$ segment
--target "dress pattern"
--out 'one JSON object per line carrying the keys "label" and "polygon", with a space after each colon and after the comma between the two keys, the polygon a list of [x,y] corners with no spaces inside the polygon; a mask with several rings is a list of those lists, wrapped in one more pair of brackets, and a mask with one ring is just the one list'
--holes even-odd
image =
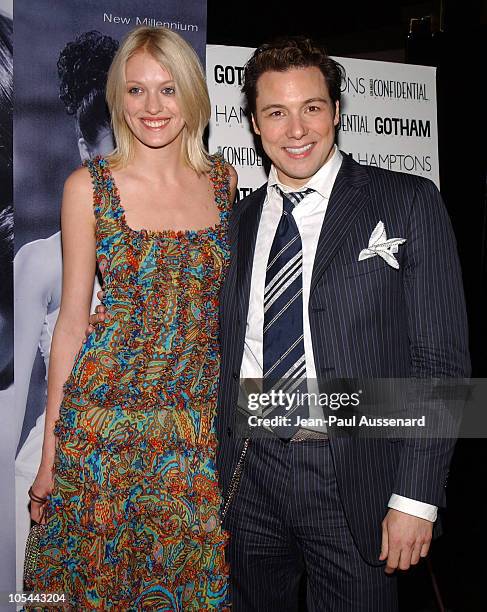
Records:
{"label": "dress pattern", "polygon": [[64,390],[64,396],[55,430],[58,441],[55,466],[55,486],[47,505],[47,529],[41,545],[40,563],[34,586],[36,591],[66,593],[75,610],[111,610],[118,612],[141,610],[180,611],[226,610],[228,569],[224,557],[227,534],[221,528],[219,517],[221,501],[215,466],[216,437],[214,425],[219,371],[218,322],[218,295],[229,256],[226,233],[229,210],[229,178],[223,159],[213,155],[210,176],[220,214],[218,225],[197,231],[164,231],[134,230],[129,227],[107,159],[99,158],[86,162],[93,180],[98,266],[103,278],[108,320],[91,335],[80,350]]}

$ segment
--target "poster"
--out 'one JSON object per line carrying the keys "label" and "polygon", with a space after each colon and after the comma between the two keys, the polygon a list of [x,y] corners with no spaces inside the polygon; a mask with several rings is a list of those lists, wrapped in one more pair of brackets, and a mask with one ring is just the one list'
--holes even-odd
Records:
{"label": "poster", "polygon": [[[0,0],[0,271],[2,282],[0,298],[0,419],[2,424],[0,438],[0,463],[2,467],[0,478],[0,489],[3,493],[0,498],[0,540],[2,544],[2,554],[0,558],[0,592],[5,592],[15,584],[15,531],[14,474],[13,459],[15,451],[15,440],[11,434],[15,427],[14,410],[13,359],[13,325],[13,267],[12,263],[14,246],[12,160],[13,59],[13,46],[12,1]],[[0,610],[4,607],[0,601]]]}
{"label": "poster", "polygon": [[[436,108],[436,77],[434,68],[376,61],[335,57],[345,69],[346,77],[343,87],[338,136],[338,146],[360,163],[424,176],[431,179],[439,186],[438,143]],[[243,96],[240,92],[243,76],[243,67],[253,52],[252,48],[207,45],[207,76],[212,108],[209,144],[210,152],[219,150],[236,169],[239,176],[239,197],[244,197],[265,182],[267,173],[258,140],[253,136],[245,111]]]}
{"label": "poster", "polygon": [[46,375],[52,334],[60,306],[62,261],[59,216],[64,180],[86,159],[112,152],[114,145],[105,98],[105,87],[107,72],[120,40],[127,32],[138,26],[167,27],[184,37],[194,48],[204,63],[206,36],[206,3],[199,0],[146,0],[142,1],[112,0],[79,0],[67,2],[63,0],[15,0],[15,73],[14,154],[15,239],[15,370],[16,382],[14,427],[17,450],[15,465],[15,489],[17,532],[17,588],[21,587],[23,556],[29,524],[27,491],[36,474],[41,454],[46,394]]}

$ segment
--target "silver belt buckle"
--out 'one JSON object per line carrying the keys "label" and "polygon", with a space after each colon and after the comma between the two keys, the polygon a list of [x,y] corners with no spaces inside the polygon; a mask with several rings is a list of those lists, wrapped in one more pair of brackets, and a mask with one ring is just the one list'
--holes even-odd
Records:
{"label": "silver belt buckle", "polygon": [[319,432],[307,429],[301,428],[291,437],[290,442],[303,442],[309,440],[327,440],[329,435],[325,432]]}

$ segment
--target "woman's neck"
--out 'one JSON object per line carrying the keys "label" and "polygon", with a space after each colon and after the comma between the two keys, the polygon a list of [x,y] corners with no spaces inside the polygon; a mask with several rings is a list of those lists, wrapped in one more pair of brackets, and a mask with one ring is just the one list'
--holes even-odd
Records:
{"label": "woman's neck", "polygon": [[180,140],[158,149],[153,149],[138,142],[136,144],[134,155],[129,165],[138,173],[148,176],[158,177],[159,179],[163,177],[173,179],[188,172],[188,167],[184,163],[182,157]]}

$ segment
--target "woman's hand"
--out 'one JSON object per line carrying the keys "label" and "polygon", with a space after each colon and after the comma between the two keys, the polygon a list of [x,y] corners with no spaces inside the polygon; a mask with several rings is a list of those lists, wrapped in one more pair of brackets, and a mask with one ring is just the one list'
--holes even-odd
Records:
{"label": "woman's hand", "polygon": [[30,514],[31,518],[34,522],[44,524],[45,522],[44,512],[48,495],[50,495],[53,489],[54,479],[53,469],[41,466],[33,483],[29,490],[30,506]]}

